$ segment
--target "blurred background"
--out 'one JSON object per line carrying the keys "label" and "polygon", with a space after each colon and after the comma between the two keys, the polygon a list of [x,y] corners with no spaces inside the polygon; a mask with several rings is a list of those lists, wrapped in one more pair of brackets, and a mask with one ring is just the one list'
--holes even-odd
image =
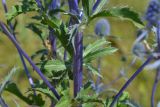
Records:
{"label": "blurred background", "polygon": [[[129,65],[132,61],[135,56],[132,53],[132,46],[136,37],[136,31],[139,29],[133,25],[130,21],[126,21],[111,17],[106,17],[109,21],[111,28],[111,33],[109,33],[113,36],[116,36],[116,39],[112,39],[113,43],[111,44],[119,49],[115,54],[108,56],[104,57],[102,63],[102,75],[104,76],[103,80],[104,84],[109,84],[119,76],[121,70],[126,70],[126,76],[119,79],[111,85],[108,85],[109,88],[113,88],[117,90],[118,90],[123,86],[126,81],[126,78],[129,78],[137,69],[142,63],[142,61],[138,60],[136,62],[133,66],[128,68]],[[128,91],[130,95],[131,99],[132,99],[143,107],[149,107],[150,105],[150,101],[151,91],[154,80],[154,79],[156,72],[155,70],[150,71],[148,70],[144,70],[130,85],[127,89],[126,91]],[[31,56],[37,50],[42,48],[43,46],[38,36],[33,33],[29,29],[25,28],[26,24],[27,23],[31,21],[31,17],[33,13],[28,13],[26,14],[20,15],[16,18],[18,21],[18,25],[16,29],[18,41],[26,52]],[[21,64],[19,56],[17,53],[17,51],[13,45],[8,39],[8,38],[1,33],[0,34],[0,81],[2,81],[3,77],[10,71],[13,66],[17,66],[23,69],[22,65]],[[138,12],[143,19],[143,17],[148,4],[149,0],[109,0],[109,1],[105,8],[108,8],[116,6],[127,6],[134,10]],[[24,94],[27,91],[25,87],[29,86],[26,75],[24,74],[23,70],[20,70],[18,74],[14,77],[14,81],[18,83],[18,86]],[[18,102],[22,102],[15,96],[6,92],[5,91],[4,96],[4,97],[11,107],[15,107],[12,105],[15,105],[14,100]],[[91,25],[88,26],[84,33],[85,38],[84,41],[86,44],[88,40],[86,35],[95,35],[94,32],[94,27],[96,20],[92,21]],[[0,4],[0,20],[6,22],[4,12],[1,3]],[[14,4],[18,3],[18,0],[7,0],[8,8],[11,9],[11,8]],[[160,101],[160,92],[157,91],[156,94],[155,98],[156,102]],[[26,104],[20,103],[21,107],[27,106]],[[160,85],[159,85],[157,90],[160,90]],[[37,74],[33,72],[33,76]],[[107,38],[105,38],[109,40],[111,39]],[[30,67],[29,65],[27,66]]]}

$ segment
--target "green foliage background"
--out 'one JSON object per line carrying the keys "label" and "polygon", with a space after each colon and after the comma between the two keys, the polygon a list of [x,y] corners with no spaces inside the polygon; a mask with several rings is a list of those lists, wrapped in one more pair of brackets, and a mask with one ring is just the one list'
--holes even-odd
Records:
{"label": "green foliage background", "polygon": [[[135,38],[137,29],[131,22],[127,21],[120,20],[116,18],[108,18],[109,21],[111,26],[111,35],[117,36],[119,38],[114,40],[113,46],[117,47],[119,50],[115,54],[108,56],[104,59],[103,58],[102,69],[102,75],[104,76],[103,81],[106,85],[107,84],[118,76],[122,65],[126,65],[125,66],[129,65],[133,56],[131,52],[132,47],[132,43],[133,43]],[[145,107],[149,107],[150,105],[151,88],[154,80],[155,73],[154,69],[153,71],[144,70],[132,83],[127,89],[127,90],[130,94],[131,98],[133,99],[140,104]],[[29,30],[25,28],[26,23],[32,20],[28,17],[30,17],[35,13],[30,13],[22,15],[21,15],[17,17],[18,22],[18,26],[15,31],[19,33],[17,37],[21,45],[28,54],[31,55],[37,50],[43,47],[38,37]],[[21,69],[23,69],[18,55],[16,50],[8,39],[7,37],[0,33],[0,81],[2,80],[3,76],[7,74],[14,65],[21,66]],[[109,4],[105,7],[108,8],[115,6],[127,6],[132,8],[133,10],[138,11],[139,15],[143,17],[147,4],[149,0],[109,0]],[[26,82],[27,77],[26,76],[22,70],[20,70],[17,76],[19,78],[14,80],[17,82],[19,87],[21,88],[23,93],[27,91],[25,87],[29,86],[29,84],[27,80]],[[15,105],[13,98],[14,98],[16,102],[20,102],[20,100],[14,96],[6,92],[5,93],[5,99],[7,99],[7,103],[9,103],[11,107],[15,107],[12,105]],[[92,21],[91,25],[89,25],[84,33],[85,36],[94,34],[94,25],[96,21],[97,20],[93,21]],[[127,76],[128,77],[135,72],[135,70],[139,67],[142,62],[138,61],[134,66],[128,69]],[[115,89],[119,90],[124,83],[126,79],[122,78],[114,84],[111,88],[115,88]],[[0,20],[6,21],[5,20],[4,16],[5,17],[1,3],[0,4]],[[9,8],[9,9],[19,0],[7,0]],[[160,92],[157,92],[156,98],[156,102],[160,101]],[[122,56],[126,56],[127,59],[125,63],[121,61]],[[87,36],[84,41],[84,42],[88,42]],[[21,103],[19,104],[24,107],[25,104]],[[33,75],[38,76],[33,71]],[[157,90],[160,90],[160,86],[159,85]]]}

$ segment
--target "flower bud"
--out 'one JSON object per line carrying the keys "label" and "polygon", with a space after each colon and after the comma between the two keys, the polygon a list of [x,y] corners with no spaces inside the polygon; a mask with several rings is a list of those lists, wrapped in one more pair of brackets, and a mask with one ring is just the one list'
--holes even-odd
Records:
{"label": "flower bud", "polygon": [[96,24],[95,26],[95,30],[94,30],[96,34],[97,35],[102,37],[110,34],[110,25],[108,21],[109,20],[104,19],[100,19]]}

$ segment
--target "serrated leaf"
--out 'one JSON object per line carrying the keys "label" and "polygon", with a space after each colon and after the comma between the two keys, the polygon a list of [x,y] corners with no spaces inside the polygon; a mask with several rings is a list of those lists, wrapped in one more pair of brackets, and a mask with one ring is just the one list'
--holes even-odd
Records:
{"label": "serrated leaf", "polygon": [[94,51],[98,50],[101,46],[109,44],[110,43],[106,41],[105,38],[101,38],[103,39],[98,40],[93,43],[88,45],[84,51],[83,57],[87,56],[89,53]]}
{"label": "serrated leaf", "polygon": [[102,78],[102,76],[98,71],[98,69],[89,64],[84,64],[84,66],[88,68],[93,74],[98,76]]}
{"label": "serrated leaf", "polygon": [[127,7],[113,7],[113,8],[106,10],[102,10],[104,11],[98,12],[98,13],[93,15],[89,20],[89,22],[94,19],[98,17],[117,17],[121,19],[126,19],[132,21],[134,25],[138,27],[138,28],[142,28],[144,25],[139,16],[137,12],[134,11]]}
{"label": "serrated leaf", "polygon": [[36,24],[32,23],[28,24],[26,27],[28,28],[38,35],[43,42],[44,40],[44,38],[42,36],[42,30],[37,27]]}
{"label": "serrated leaf", "polygon": [[129,93],[127,92],[122,92],[124,93],[120,96],[119,101],[123,101],[129,99]]}
{"label": "serrated leaf", "polygon": [[23,0],[21,5],[18,5],[12,6],[12,8],[6,15],[8,21],[10,21],[17,16],[23,13],[34,11],[37,11],[38,9],[37,5],[36,5],[35,1],[31,0]]}
{"label": "serrated leaf", "polygon": [[5,91],[7,91],[15,95],[28,104],[32,104],[32,101],[23,95],[15,83],[10,83],[6,86]]}
{"label": "serrated leaf", "polygon": [[4,90],[7,85],[7,83],[8,85],[10,81],[17,70],[18,69],[14,67],[13,69],[12,67],[12,69],[9,73],[4,79],[4,80],[0,86],[0,95],[1,95],[3,90]]}
{"label": "serrated leaf", "polygon": [[[35,90],[38,92],[40,92],[47,96],[53,101],[57,102],[57,98],[55,96],[44,83],[42,80],[40,80],[36,83],[35,84]],[[29,90],[32,91],[32,89]]]}
{"label": "serrated leaf", "polygon": [[67,29],[66,25],[62,23],[60,26],[60,29],[55,30],[55,34],[61,43],[64,48],[66,49],[70,56],[73,56],[74,49],[72,44],[73,43],[69,41],[71,40],[69,40],[71,35],[67,32],[69,32],[69,29]]}
{"label": "serrated leaf", "polygon": [[44,55],[48,55],[48,50],[46,49],[41,49],[37,51],[33,54],[32,53],[31,59],[35,59],[35,57],[36,57],[40,55],[41,55],[41,57]]}
{"label": "serrated leaf", "polygon": [[71,102],[72,100],[70,96],[69,95],[69,90],[67,90],[64,92],[62,93],[64,94],[55,106],[56,107],[73,107],[71,105],[72,103]]}
{"label": "serrated leaf", "polygon": [[15,83],[11,82],[13,83],[10,83],[6,86],[5,91],[7,91],[13,94],[25,102],[30,105],[34,105],[32,104],[39,106],[43,106],[45,103],[45,101],[43,100],[41,95],[39,94],[36,95],[36,96],[33,94],[32,93],[27,96],[27,97],[23,95]]}
{"label": "serrated leaf", "polygon": [[82,4],[84,12],[86,18],[88,19],[88,18],[92,13],[92,8],[94,3],[93,0],[82,0]]}
{"label": "serrated leaf", "polygon": [[99,98],[98,95],[93,92],[92,94],[91,91],[92,91],[91,87],[91,86],[84,88],[83,89],[82,87],[76,98],[76,100],[80,102],[80,104],[84,104],[87,103],[85,104],[93,103],[97,103],[103,105],[104,105],[104,107],[105,107],[105,104],[103,100],[104,99]]}
{"label": "serrated leaf", "polygon": [[90,53],[86,56],[84,58],[84,62],[86,62],[86,63],[91,61],[95,59],[104,55],[108,55],[113,53],[117,51],[117,49],[112,47],[107,47],[105,48],[99,49],[95,51]]}
{"label": "serrated leaf", "polygon": [[63,71],[67,69],[65,63],[59,60],[47,60],[49,61],[44,61],[38,64],[39,67],[40,65],[41,70],[44,70],[49,72],[56,71]]}
{"label": "serrated leaf", "polygon": [[62,80],[62,79],[66,74],[67,76],[67,71],[68,73],[71,69],[71,64],[66,62],[63,62],[59,60],[49,60],[47,61],[42,61],[42,62],[37,64],[40,68],[41,70],[49,79],[54,80]]}
{"label": "serrated leaf", "polygon": [[43,12],[42,23],[45,24],[46,24],[54,29],[59,29],[59,28],[62,23],[63,22],[55,17],[50,18],[44,13]]}

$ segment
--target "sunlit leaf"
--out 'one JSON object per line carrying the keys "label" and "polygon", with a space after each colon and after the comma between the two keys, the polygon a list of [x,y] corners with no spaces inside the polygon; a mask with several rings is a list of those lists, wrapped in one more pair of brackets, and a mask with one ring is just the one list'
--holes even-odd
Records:
{"label": "sunlit leaf", "polygon": [[90,62],[90,61],[95,59],[99,57],[103,57],[102,56],[111,54],[117,51],[117,49],[112,47],[107,47],[105,48],[101,48],[95,51],[90,53],[86,56],[84,58],[84,62]]}
{"label": "sunlit leaf", "polygon": [[23,4],[12,6],[12,9],[6,14],[7,20],[11,21],[12,19],[19,15],[23,13],[34,11],[37,11],[38,9],[38,8],[34,0],[23,0],[22,3]]}
{"label": "sunlit leaf", "polygon": [[93,15],[90,19],[89,21],[90,21],[98,17],[117,17],[121,19],[126,19],[132,21],[134,25],[140,28],[142,28],[144,26],[143,23],[140,18],[137,12],[134,11],[127,7],[114,7],[112,8],[98,12],[98,13]]}

